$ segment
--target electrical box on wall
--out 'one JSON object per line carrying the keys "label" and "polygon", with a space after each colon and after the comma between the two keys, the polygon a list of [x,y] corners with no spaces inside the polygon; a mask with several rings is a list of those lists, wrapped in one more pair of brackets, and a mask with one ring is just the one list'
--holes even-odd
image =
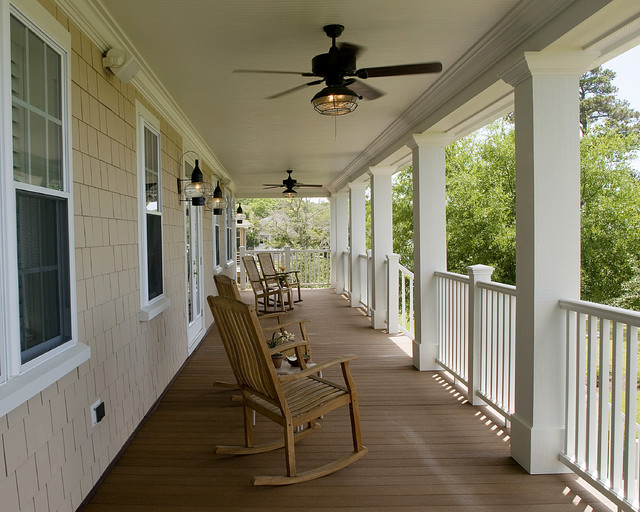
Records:
{"label": "electrical box on wall", "polygon": [[104,418],[105,414],[105,404],[99,398],[91,407],[92,426],[96,425]]}

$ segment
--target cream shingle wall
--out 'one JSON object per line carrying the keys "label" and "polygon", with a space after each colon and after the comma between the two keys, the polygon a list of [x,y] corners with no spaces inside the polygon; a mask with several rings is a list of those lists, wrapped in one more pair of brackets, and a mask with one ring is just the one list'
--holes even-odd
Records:
{"label": "cream shingle wall", "polygon": [[[0,509],[7,512],[40,511],[75,511],[187,357],[185,301],[185,255],[184,210],[175,189],[182,149],[182,138],[136,90],[103,70],[100,51],[48,0],[40,1],[72,35],[72,118],[76,270],[79,339],[91,347],[91,359],[76,370],[0,419],[0,433],[3,451],[0,460]],[[163,227],[165,266],[165,293],[172,300],[171,308],[149,322],[138,322],[139,297],[136,142],[136,98],[161,120],[163,199]],[[206,290],[212,289],[211,216],[207,214],[204,223]],[[92,428],[89,407],[99,397],[106,403],[106,418]]]}

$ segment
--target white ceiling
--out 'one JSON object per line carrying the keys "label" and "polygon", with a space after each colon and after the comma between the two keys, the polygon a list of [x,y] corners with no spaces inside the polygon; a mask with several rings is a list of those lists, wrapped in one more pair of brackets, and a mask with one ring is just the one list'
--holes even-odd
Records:
{"label": "white ceiling", "polygon": [[[238,197],[277,196],[280,190],[263,191],[261,183],[277,183],[286,177],[285,169],[294,169],[293,176],[302,182],[323,184],[325,189],[300,189],[306,195],[328,195],[365,168],[398,149],[412,130],[424,128],[425,120],[441,107],[441,102],[476,82],[482,81],[492,55],[501,58],[545,25],[561,19],[558,13],[573,2],[569,0],[392,0],[87,0],[102,15],[103,21],[122,37],[150,75],[155,75],[232,179]],[[334,119],[316,114],[309,101],[322,86],[313,86],[270,101],[265,97],[312,80],[294,75],[232,73],[235,68],[311,72],[311,57],[328,51],[331,42],[321,28],[333,22],[346,26],[338,42],[349,42],[365,47],[358,57],[358,68],[431,61],[443,62],[442,74],[368,79],[368,83],[387,94],[374,101],[362,101],[354,113]],[[541,49],[554,41],[549,37],[531,45],[531,49]],[[83,0],[66,0],[79,5]]]}

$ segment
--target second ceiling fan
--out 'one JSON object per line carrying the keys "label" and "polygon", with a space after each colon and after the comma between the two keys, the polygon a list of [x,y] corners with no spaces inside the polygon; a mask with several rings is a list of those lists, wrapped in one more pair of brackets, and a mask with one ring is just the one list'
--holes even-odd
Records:
{"label": "second ceiling fan", "polygon": [[336,46],[336,38],[340,36],[344,29],[344,25],[332,24],[323,27],[324,32],[332,39],[332,45],[327,53],[316,55],[312,60],[311,72],[278,71],[241,69],[234,72],[255,73],[294,74],[304,77],[317,77],[321,79],[311,81],[270,96],[266,99],[274,99],[307,87],[325,83],[326,87],[313,97],[311,102],[318,113],[333,116],[346,114],[355,110],[359,99],[373,100],[385,94],[361,81],[370,78],[435,73],[442,71],[442,64],[438,62],[430,62],[411,64],[374,67],[356,69],[356,57],[362,48],[354,44],[346,43]]}
{"label": "second ceiling fan", "polygon": [[298,183],[296,179],[292,178],[292,170],[287,170],[288,175],[287,178],[282,181],[282,184],[263,184],[263,188],[267,189],[283,187],[285,189],[282,193],[284,197],[288,198],[292,198],[297,196],[297,192],[294,188],[302,187],[306,187],[319,188],[323,185],[312,184],[308,184]]}

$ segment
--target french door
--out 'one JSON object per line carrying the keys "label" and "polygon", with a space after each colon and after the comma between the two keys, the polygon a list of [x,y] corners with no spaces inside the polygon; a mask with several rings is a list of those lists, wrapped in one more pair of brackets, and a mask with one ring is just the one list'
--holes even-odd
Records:
{"label": "french door", "polygon": [[[190,353],[202,338],[205,332],[204,317],[203,263],[202,234],[202,207],[192,206],[190,201],[185,201],[185,230],[186,252],[186,298],[187,320],[187,336]],[[190,178],[193,168],[192,164],[185,162],[185,178]]]}

